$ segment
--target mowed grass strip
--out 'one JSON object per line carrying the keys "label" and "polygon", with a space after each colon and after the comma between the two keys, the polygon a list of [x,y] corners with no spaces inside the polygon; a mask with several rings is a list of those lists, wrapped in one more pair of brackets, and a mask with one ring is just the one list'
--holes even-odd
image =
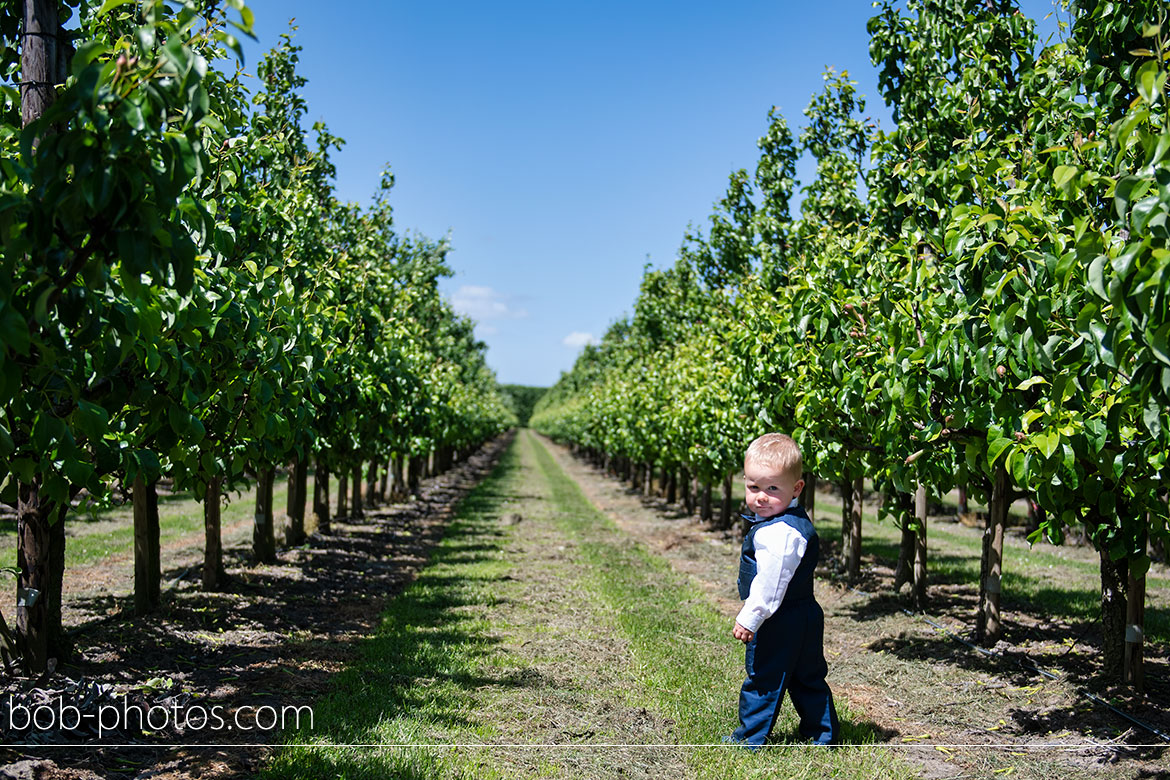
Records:
{"label": "mowed grass strip", "polygon": [[496,641],[489,614],[495,601],[494,588],[511,567],[500,555],[504,534],[497,520],[497,509],[507,500],[507,476],[517,468],[514,445],[503,456],[493,473],[464,498],[441,543],[433,550],[430,562],[387,609],[377,633],[364,644],[360,658],[336,678],[332,694],[314,706],[313,726],[285,736],[290,745],[279,750],[261,776],[269,778],[395,778],[490,777],[474,770],[474,757],[435,745],[485,742],[494,732],[483,708],[486,687],[501,683],[501,675],[488,670],[485,661]]}
{"label": "mowed grass strip", "polygon": [[[720,742],[736,726],[736,699],[742,676],[742,646],[730,638],[728,621],[702,593],[604,517],[529,432],[524,432],[504,455],[495,472],[463,501],[450,528],[417,580],[392,602],[377,633],[365,645],[361,658],[337,678],[334,693],[314,707],[314,727],[289,735],[262,776],[269,778],[735,777],[914,777],[912,770],[878,745],[830,749],[780,744],[755,754]],[[837,701],[849,742],[873,742],[872,731],[854,722],[845,702]],[[782,736],[795,734],[795,718],[789,704],[777,732]],[[515,525],[499,520],[514,510],[525,518]]]}
{"label": "mowed grass strip", "polygon": [[[916,772],[877,744],[874,729],[856,720],[840,695],[835,702],[843,725],[843,741],[851,746],[830,749],[782,742],[797,739],[797,718],[787,699],[773,736],[780,741],[756,753],[718,743],[738,725],[736,712],[739,688],[744,676],[742,645],[730,637],[731,617],[720,613],[706,596],[665,562],[625,535],[586,498],[579,486],[564,473],[546,449],[537,442],[539,464],[552,489],[553,502],[565,513],[566,528],[578,538],[582,561],[590,575],[590,595],[631,647],[639,692],[649,706],[674,721],[676,738],[681,745],[704,746],[682,748],[697,778],[787,777],[860,778],[876,777],[891,778],[916,777]],[[736,562],[728,561],[729,572]]]}

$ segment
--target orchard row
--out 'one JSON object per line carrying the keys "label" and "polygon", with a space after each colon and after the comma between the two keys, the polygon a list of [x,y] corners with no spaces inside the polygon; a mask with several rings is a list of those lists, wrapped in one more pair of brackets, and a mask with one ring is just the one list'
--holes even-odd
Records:
{"label": "orchard row", "polygon": [[[438,280],[448,274],[445,242],[395,232],[388,196],[394,178],[388,173],[369,207],[337,200],[330,154],[342,144],[321,123],[306,132],[297,48],[286,35],[255,69],[261,92],[246,88],[237,34],[251,35],[253,16],[241,0],[222,3],[107,0],[104,4],[31,0],[0,9],[4,77],[21,88],[0,91],[0,441],[0,499],[18,508],[17,645],[27,667],[37,671],[61,651],[61,595],[66,515],[78,496],[93,501],[131,492],[142,507],[136,597],[143,609],[158,597],[157,520],[149,511],[155,483],[163,477],[204,502],[209,531],[203,584],[216,588],[221,567],[218,516],[222,494],[251,479],[270,490],[273,470],[291,462],[302,486],[306,464],[315,462],[319,484],[327,473],[356,474],[366,464],[399,464],[408,483],[426,460],[441,466],[515,423],[466,319],[454,313],[438,292]],[[257,515],[256,556],[262,560],[276,553],[270,501]],[[303,488],[300,508],[289,542],[303,534]]]}
{"label": "orchard row", "polygon": [[[575,443],[624,474],[655,469],[724,488],[726,523],[732,483],[747,441],[770,428],[794,433],[805,455],[807,471],[858,496],[862,477],[872,479],[905,536],[900,573],[912,580],[919,605],[926,599],[926,494],[938,496],[960,486],[990,504],[976,628],[984,642],[999,639],[1003,528],[1008,506],[1020,494],[1035,496],[1043,515],[1031,540],[1061,541],[1067,528],[1080,527],[1100,552],[1106,673],[1140,684],[1142,611],[1149,545],[1166,543],[1170,380],[1170,127],[1166,94],[1170,31],[1163,0],[1110,3],[1073,0],[1062,15],[1060,39],[1042,45],[1013,0],[917,0],[905,4],[883,3],[869,23],[871,56],[896,126],[884,131],[867,120],[853,81],[830,70],[805,111],[807,122],[797,138],[781,114],[771,111],[756,171],[736,170],[705,234],[687,235],[674,267],[646,271],[632,316],[615,323],[598,346],[588,347],[537,408],[532,425],[556,438]],[[859,568],[862,514],[846,500],[846,556],[852,574]],[[799,218],[792,215],[796,161],[805,152],[816,160],[816,179],[802,189]]]}

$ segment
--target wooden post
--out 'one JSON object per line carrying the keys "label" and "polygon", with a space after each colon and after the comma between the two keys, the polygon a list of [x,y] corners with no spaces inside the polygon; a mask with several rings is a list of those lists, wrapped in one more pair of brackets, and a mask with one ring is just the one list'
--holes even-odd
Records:
{"label": "wooden post", "polygon": [[41,116],[56,101],[56,85],[64,81],[61,65],[59,10],[57,0],[24,0],[24,30],[21,46],[21,93],[22,127],[26,127]]}
{"label": "wooden post", "polygon": [[[1125,650],[1123,674],[1124,682],[1140,693],[1144,690],[1144,616],[1146,596],[1146,576],[1144,572],[1140,577],[1134,576],[1132,560],[1129,567],[1129,577],[1127,595],[1127,615],[1125,637]],[[1144,535],[1141,541],[1141,553],[1145,550],[1148,538]],[[1147,528],[1152,522],[1147,517]]]}
{"label": "wooden post", "polygon": [[207,591],[215,591],[222,587],[225,574],[222,557],[221,520],[221,491],[222,477],[216,476],[209,482],[204,495],[205,545],[202,578],[202,590]]}
{"label": "wooden post", "polygon": [[924,610],[926,606],[927,594],[927,497],[925,485],[920,483],[917,489],[915,499],[915,518],[917,527],[915,541],[913,599],[917,609]]}

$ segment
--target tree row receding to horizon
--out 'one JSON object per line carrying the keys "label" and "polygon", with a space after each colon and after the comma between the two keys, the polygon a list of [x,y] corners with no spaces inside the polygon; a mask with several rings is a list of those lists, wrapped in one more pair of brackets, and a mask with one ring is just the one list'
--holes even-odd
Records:
{"label": "tree row receding to horizon", "polygon": [[[626,478],[659,469],[684,488],[696,481],[708,518],[711,487],[724,490],[723,524],[729,524],[731,484],[747,441],[770,428],[792,432],[804,451],[808,473],[842,488],[847,570],[856,577],[861,562],[861,478],[871,479],[903,535],[899,582],[910,581],[919,608],[927,599],[926,499],[960,488],[989,506],[974,633],[991,645],[1001,636],[1002,548],[1007,507],[1022,494],[1040,507],[1031,541],[1061,542],[1069,529],[1079,529],[1100,553],[1105,677],[1140,685],[1145,572],[1167,541],[1167,454],[1170,443],[1170,114],[1166,113],[1170,28],[1165,0],[1070,0],[1059,13],[1060,33],[1042,44],[1014,0],[909,0],[880,3],[868,26],[881,96],[892,109],[894,126],[880,129],[866,118],[864,100],[846,73],[825,72],[825,89],[811,98],[798,136],[778,110],[770,111],[755,171],[736,170],[707,227],[686,235],[673,267],[646,270],[632,315],[615,322],[599,345],[588,347],[537,406],[532,426],[557,439],[574,443]],[[817,161],[815,179],[798,190],[794,163],[805,152]]]}

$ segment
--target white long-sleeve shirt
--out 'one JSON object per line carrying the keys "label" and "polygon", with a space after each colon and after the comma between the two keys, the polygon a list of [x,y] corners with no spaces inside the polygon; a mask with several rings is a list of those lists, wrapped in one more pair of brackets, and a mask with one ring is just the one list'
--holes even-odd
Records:
{"label": "white long-sleeve shirt", "polygon": [[779,609],[791,581],[807,549],[807,541],[795,528],[781,521],[760,529],[755,534],[754,541],[757,572],[750,585],[749,594],[736,618],[737,622],[746,629],[755,633],[761,624]]}

